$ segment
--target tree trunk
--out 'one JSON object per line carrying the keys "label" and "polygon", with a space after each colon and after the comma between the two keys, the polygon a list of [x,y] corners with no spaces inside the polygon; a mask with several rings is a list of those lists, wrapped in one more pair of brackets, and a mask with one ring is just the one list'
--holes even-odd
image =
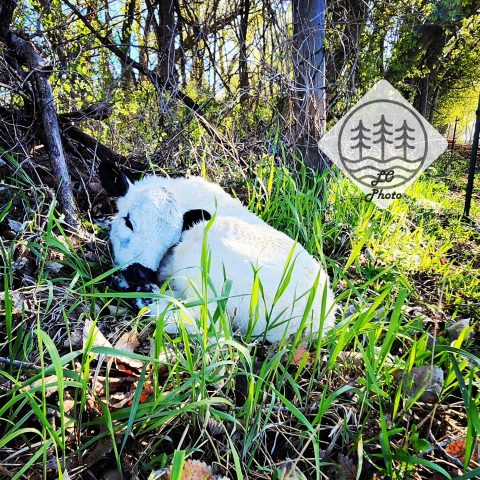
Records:
{"label": "tree trunk", "polygon": [[13,57],[29,69],[28,77],[35,93],[35,101],[41,114],[45,138],[50,161],[55,180],[58,187],[58,193],[59,201],[65,215],[66,222],[73,228],[78,228],[80,223],[74,198],[72,192],[69,174],[61,139],[59,125],[52,91],[48,79],[51,69],[37,52],[33,44],[10,31],[10,26],[16,5],[15,0],[3,0],[0,4],[0,37],[9,48]]}
{"label": "tree trunk", "polygon": [[6,38],[6,35],[10,27],[12,20],[14,9],[15,11],[16,3],[14,0],[2,0],[0,3],[0,38]]}
{"label": "tree trunk", "polygon": [[[129,0],[125,6],[125,12],[123,26],[122,24],[121,43],[120,47],[124,50],[126,56],[130,56],[130,46],[133,28],[134,15],[135,13],[136,0]],[[125,89],[134,88],[136,80],[131,66],[124,63],[122,66],[122,83]]]}
{"label": "tree trunk", "polygon": [[326,98],[325,91],[325,63],[324,48],[325,26],[325,0],[292,0],[294,36],[293,49],[293,62],[295,86],[295,127],[296,145],[300,150],[306,165],[322,169],[326,166],[326,162],[318,147],[318,141],[324,133],[325,127]]}
{"label": "tree trunk", "polygon": [[416,107],[419,112],[423,117],[427,118],[428,107],[429,91],[429,74],[419,80],[419,92],[416,98]]}
{"label": "tree trunk", "polygon": [[240,100],[242,103],[249,98],[249,79],[248,74],[247,51],[247,46],[246,42],[247,38],[248,21],[250,10],[250,0],[243,0],[239,33],[239,45],[240,49],[239,56],[239,82]]}
{"label": "tree trunk", "polygon": [[175,0],[161,0],[158,7],[159,11],[159,29],[157,36],[159,43],[159,49],[160,55],[158,68],[158,72],[161,78],[163,78],[165,84],[169,85],[175,89],[177,85],[177,78],[175,66],[175,38],[176,34],[175,15]]}
{"label": "tree trunk", "polygon": [[431,95],[429,84],[435,81],[435,67],[446,43],[445,29],[441,26],[437,25],[422,25],[417,29],[421,35],[420,40],[420,44],[425,53],[421,63],[423,67],[427,69],[427,73],[423,76],[415,80],[417,91],[414,100],[414,106],[426,119],[428,116],[428,106]]}

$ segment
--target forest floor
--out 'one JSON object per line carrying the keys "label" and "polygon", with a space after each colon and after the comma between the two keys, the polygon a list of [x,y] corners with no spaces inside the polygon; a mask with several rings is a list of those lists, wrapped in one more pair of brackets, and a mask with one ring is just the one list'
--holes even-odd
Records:
{"label": "forest floor", "polygon": [[[320,340],[297,337],[271,345],[244,341],[225,327],[221,341],[215,341],[220,332],[209,331],[207,335],[170,337],[162,330],[162,318],[153,323],[142,314],[135,315],[109,282],[112,266],[105,231],[90,218],[82,235],[70,235],[58,214],[50,186],[41,184],[46,172],[35,165],[20,164],[5,155],[0,188],[0,223],[3,288],[0,312],[0,478],[173,479],[237,478],[266,479],[401,479],[480,478],[479,450],[480,286],[480,187],[477,179],[471,221],[462,219],[468,160],[446,152],[411,189],[409,196],[383,211],[361,201],[359,192],[337,172],[319,177],[300,165],[291,171],[267,156],[246,172],[206,168],[210,179],[221,181],[267,222],[297,239],[327,267],[339,304],[338,325]],[[92,217],[111,208],[91,172],[84,172]],[[216,319],[229,323],[220,307]]]}

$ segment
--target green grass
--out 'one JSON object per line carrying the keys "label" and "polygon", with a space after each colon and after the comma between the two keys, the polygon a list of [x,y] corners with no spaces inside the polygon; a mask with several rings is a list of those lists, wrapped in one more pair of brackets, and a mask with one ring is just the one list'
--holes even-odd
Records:
{"label": "green grass", "polygon": [[[34,192],[21,168],[7,183],[10,195],[0,206],[2,225],[10,217],[26,223],[24,230],[1,242],[3,289],[0,355],[26,364],[0,364],[0,456],[1,474],[24,479],[35,473],[50,478],[86,478],[86,471],[98,476],[114,468],[128,479],[134,473],[141,479],[172,465],[171,478],[180,478],[184,463],[197,458],[229,478],[288,478],[288,472],[295,472],[296,478],[474,478],[480,471],[470,462],[480,427],[478,324],[480,313],[479,234],[474,225],[462,221],[459,194],[435,172],[415,183],[408,199],[397,201],[385,212],[361,201],[361,194],[336,171],[321,177],[299,165],[288,165],[281,147],[275,153],[284,160],[263,157],[236,190],[252,211],[305,246],[328,270],[339,305],[338,325],[321,339],[296,337],[268,346],[235,336],[224,308],[231,288],[227,281],[217,296],[217,310],[210,319],[207,301],[209,262],[216,260],[205,246],[202,260],[204,287],[199,294],[202,316],[198,335],[188,335],[184,327],[178,337],[167,336],[161,315],[153,324],[144,316],[133,316],[118,293],[110,291],[106,278],[111,266],[103,232],[90,231],[92,238],[72,238],[65,233],[53,198],[39,186]],[[412,368],[431,365],[442,368],[446,379],[435,407],[419,402],[422,391],[412,392]],[[91,330],[84,349],[75,339],[87,319],[94,322],[113,343],[125,331],[136,330],[141,343],[134,353],[115,347],[97,345]],[[456,463],[441,454],[432,439],[444,441],[461,435],[465,437],[464,461]],[[471,318],[470,330],[451,340],[445,331],[455,320]],[[121,372],[113,359],[119,356],[139,360],[141,366],[132,375]],[[253,318],[261,305],[261,284],[256,282],[250,306]],[[179,316],[183,322],[196,322],[182,306]],[[349,477],[341,477],[347,461],[356,466]],[[279,288],[289,280],[287,265]],[[51,270],[52,260],[62,265],[60,271]],[[115,408],[122,395],[131,401]],[[145,384],[150,388],[148,398],[143,398]],[[472,213],[479,220],[478,201]]]}

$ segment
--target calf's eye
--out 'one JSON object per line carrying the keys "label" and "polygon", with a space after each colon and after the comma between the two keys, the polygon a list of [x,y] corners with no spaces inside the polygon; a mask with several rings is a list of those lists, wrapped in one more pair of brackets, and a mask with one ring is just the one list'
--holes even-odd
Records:
{"label": "calf's eye", "polygon": [[129,218],[129,215],[127,215],[124,219],[126,227],[133,231],[133,226]]}

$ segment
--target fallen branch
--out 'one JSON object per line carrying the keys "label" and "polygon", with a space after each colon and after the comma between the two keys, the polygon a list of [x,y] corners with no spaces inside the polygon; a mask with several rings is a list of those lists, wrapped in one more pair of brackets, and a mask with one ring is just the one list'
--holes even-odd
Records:
{"label": "fallen branch", "polygon": [[11,360],[5,357],[0,357],[0,364],[2,364],[12,366],[17,368],[34,369],[38,370],[42,368],[30,362],[26,362],[15,360]]}
{"label": "fallen branch", "polygon": [[78,143],[86,150],[90,151],[92,155],[92,158],[96,156],[100,161],[107,161],[123,165],[126,162],[127,158],[115,152],[75,126],[69,126],[65,121],[65,125],[62,121],[63,128],[62,133],[64,137],[68,137],[67,140],[70,139]]}
{"label": "fallen branch", "polygon": [[[119,154],[89,135],[73,124],[74,119],[82,119],[87,118],[79,112],[92,112],[92,115],[87,115],[90,119],[94,118],[100,120],[100,112],[92,105],[76,112],[61,114],[58,117],[64,147],[66,151],[70,151],[75,154],[79,152],[88,153],[92,159],[96,157],[101,161],[106,161],[122,165],[127,162],[127,157]],[[0,105],[0,144],[6,149],[11,149],[15,142],[14,134],[21,131],[23,136],[27,136],[31,139],[36,138],[40,143],[45,143],[45,138],[41,129],[35,131],[29,130],[34,121],[34,117],[30,116],[27,111],[15,109],[6,109]],[[10,125],[15,126],[15,132],[8,132]],[[27,147],[29,142],[26,140],[25,146]],[[104,109],[99,109],[104,113]]]}
{"label": "fallen branch", "polygon": [[65,215],[66,222],[76,230],[79,226],[79,219],[75,202],[71,188],[71,184],[62,144],[59,125],[52,91],[48,80],[49,72],[42,57],[37,52],[32,43],[19,37],[12,32],[7,35],[8,44],[12,51],[29,69],[31,73],[31,80],[36,93],[36,101],[42,117],[43,128],[51,166],[58,189],[59,200]]}

